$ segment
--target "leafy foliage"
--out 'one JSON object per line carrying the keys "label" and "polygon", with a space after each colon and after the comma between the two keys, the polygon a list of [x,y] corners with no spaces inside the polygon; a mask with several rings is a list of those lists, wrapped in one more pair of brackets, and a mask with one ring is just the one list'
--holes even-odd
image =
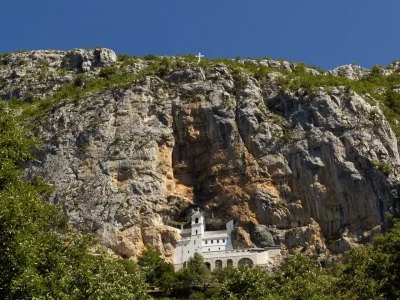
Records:
{"label": "leafy foliage", "polygon": [[220,295],[222,299],[260,299],[269,295],[272,284],[272,279],[270,275],[261,268],[255,267],[244,266],[239,268],[233,268],[229,267],[217,272],[218,280],[222,285]]}
{"label": "leafy foliage", "polygon": [[131,65],[136,61],[135,57],[129,56],[131,55],[124,54],[120,54],[118,55],[117,56],[117,60],[118,62],[122,62],[124,66],[125,65]]}
{"label": "leafy foliage", "polygon": [[373,241],[372,245],[353,250],[348,253],[343,264],[338,265],[336,271],[339,275],[338,287],[343,290],[350,291],[359,296],[359,299],[398,299],[400,296],[400,274],[399,270],[400,262],[400,223],[397,221],[391,231],[383,235],[376,236]]}
{"label": "leafy foliage", "polygon": [[178,273],[178,278],[181,285],[181,289],[185,291],[192,291],[196,287],[203,287],[207,284],[210,279],[211,274],[206,265],[203,258],[199,253],[195,253],[193,257],[190,258],[187,264],[187,267],[182,270],[182,271]]}
{"label": "leafy foliage", "polygon": [[[176,297],[171,299],[269,299],[273,300],[298,299],[323,299],[327,300],[340,299],[398,299],[400,295],[400,274],[398,270],[400,263],[400,223],[396,222],[391,231],[375,237],[372,244],[354,249],[347,253],[344,260],[327,269],[322,268],[316,259],[300,255],[286,259],[275,273],[270,273],[259,267],[253,266],[243,266],[236,268],[229,267],[221,269],[215,269],[213,273],[209,272],[204,263],[204,259],[198,253],[191,258],[186,268],[177,272],[168,271],[169,277],[176,279],[171,280],[168,289],[161,289],[162,281],[153,280],[154,286],[159,288],[163,293],[154,295]],[[145,258],[139,258],[141,262],[147,261],[144,265],[153,267],[147,269],[143,267],[142,271],[146,273],[156,269],[160,258],[158,253],[149,247],[144,253]],[[157,276],[162,278],[162,271]]]}
{"label": "leafy foliage", "polygon": [[373,160],[372,163],[376,169],[377,169],[386,175],[390,175],[388,174],[392,173],[392,167],[387,162],[383,161],[381,161]]}
{"label": "leafy foliage", "polygon": [[3,103],[0,103],[0,189],[4,189],[12,185],[14,182],[18,182],[21,171],[19,165],[26,160],[31,158],[31,148],[37,145],[36,141],[31,135],[30,138],[26,130],[18,125],[12,114]]}
{"label": "leafy foliage", "polygon": [[122,264],[117,263],[107,255],[94,256],[88,254],[88,248],[90,244],[90,237],[76,233],[71,229],[64,215],[53,205],[43,201],[42,196],[47,194],[50,190],[43,181],[38,178],[33,178],[31,182],[27,182],[21,178],[22,171],[20,167],[21,163],[31,158],[31,149],[37,145],[35,139],[29,135],[27,131],[16,122],[12,114],[5,108],[4,104],[0,104],[0,263],[0,299],[122,299],[146,299],[146,286],[140,273],[127,272]]}

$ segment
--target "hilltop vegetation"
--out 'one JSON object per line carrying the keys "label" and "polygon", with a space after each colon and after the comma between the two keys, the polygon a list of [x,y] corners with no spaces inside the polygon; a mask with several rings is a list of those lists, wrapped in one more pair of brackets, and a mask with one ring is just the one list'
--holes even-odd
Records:
{"label": "hilltop vegetation", "polygon": [[[334,75],[316,67],[309,68],[305,63],[289,63],[290,67],[269,67],[259,62],[268,61],[268,56],[264,59],[251,59],[243,60],[239,57],[235,60],[223,58],[213,59],[203,59],[198,65],[204,69],[223,64],[229,68],[235,81],[235,85],[238,90],[245,88],[249,76],[254,77],[262,84],[270,81],[268,74],[277,72],[281,74],[278,80],[282,93],[291,92],[297,93],[302,92],[304,96],[316,96],[322,88],[325,92],[331,93],[333,87],[343,87],[351,97],[351,92],[356,92],[373,105],[379,105],[397,136],[400,136],[400,126],[396,120],[400,113],[400,93],[395,91],[400,87],[400,75],[397,61],[385,68],[378,65],[373,67],[368,74],[359,80],[353,80],[343,76]],[[124,87],[147,76],[155,76],[166,79],[174,69],[189,68],[197,66],[197,58],[192,55],[187,55],[172,57],[159,57],[152,55],[137,57],[124,55],[118,55],[117,64],[101,68],[97,74],[73,74],[73,80],[63,85],[52,95],[43,99],[39,99],[32,95],[26,99],[13,98],[10,102],[11,107],[24,109],[21,119],[32,118],[41,118],[62,101],[77,101],[106,89],[116,89]],[[44,78],[50,76],[48,63],[42,62],[39,77]],[[139,71],[132,71],[132,67],[139,64],[143,66]],[[62,69],[60,74],[66,74],[69,69]],[[2,54],[3,59],[9,54]],[[22,65],[27,63],[22,59]]]}

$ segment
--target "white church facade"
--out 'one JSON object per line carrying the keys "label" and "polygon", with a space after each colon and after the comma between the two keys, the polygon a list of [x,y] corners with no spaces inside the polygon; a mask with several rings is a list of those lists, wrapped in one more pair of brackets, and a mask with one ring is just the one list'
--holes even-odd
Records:
{"label": "white church facade", "polygon": [[190,257],[197,253],[201,254],[209,268],[213,269],[217,267],[225,267],[230,266],[234,267],[242,265],[253,265],[266,266],[271,259],[280,255],[280,247],[271,247],[267,249],[262,248],[242,249],[233,249],[231,237],[231,233],[235,227],[233,220],[226,223],[226,230],[218,231],[205,231],[205,223],[204,216],[198,211],[191,216],[191,228],[179,230],[181,237],[174,251],[174,265],[177,270],[185,267]]}

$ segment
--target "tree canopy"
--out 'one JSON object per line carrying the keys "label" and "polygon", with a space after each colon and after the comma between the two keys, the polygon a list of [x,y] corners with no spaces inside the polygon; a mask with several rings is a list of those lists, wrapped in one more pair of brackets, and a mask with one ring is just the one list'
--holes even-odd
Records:
{"label": "tree canopy", "polygon": [[0,259],[0,299],[122,299],[146,299],[146,285],[140,273],[128,273],[122,264],[117,264],[115,260],[104,254],[96,256],[89,255],[90,236],[77,233],[73,231],[64,215],[53,205],[42,200],[42,196],[51,189],[38,178],[28,181],[23,179],[21,164],[31,158],[32,148],[37,146],[36,140],[16,121],[5,105],[0,104]]}

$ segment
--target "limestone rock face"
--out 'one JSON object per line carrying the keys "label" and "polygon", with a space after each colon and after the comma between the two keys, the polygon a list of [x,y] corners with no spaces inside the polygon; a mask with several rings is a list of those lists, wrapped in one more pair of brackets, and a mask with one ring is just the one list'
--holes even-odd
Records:
{"label": "limestone rock face", "polygon": [[68,60],[68,64],[69,68],[74,69],[80,72],[88,72],[93,69],[98,67],[107,66],[111,65],[116,62],[117,58],[115,52],[109,49],[102,48],[98,48],[94,50],[89,50],[75,49],[67,53],[66,56]]}
{"label": "limestone rock face", "polygon": [[289,230],[285,232],[284,242],[286,247],[295,253],[301,251],[312,251],[312,253],[319,253],[317,254],[325,253],[327,249],[324,243],[323,238],[321,234],[321,230],[318,224],[312,219],[310,225],[294,228]]}
{"label": "limestone rock face", "polygon": [[232,245],[234,249],[243,249],[252,248],[255,246],[254,245],[250,239],[250,237],[249,235],[242,227],[238,227],[232,231],[231,237],[232,239]]}
{"label": "limestone rock face", "polygon": [[369,74],[369,70],[359,66],[351,64],[352,65],[346,65],[338,67],[328,72],[331,74],[335,76],[343,76],[353,80],[359,80],[368,75]]}
{"label": "limestone rock face", "polygon": [[251,235],[251,240],[255,242],[254,243],[260,247],[268,247],[275,246],[275,242],[274,241],[273,236],[269,230],[268,229],[266,225],[255,225],[254,231],[253,231]]}
{"label": "limestone rock face", "polygon": [[283,70],[292,71],[295,69],[296,65],[296,64],[291,62],[280,60],[262,60],[258,62],[256,62],[253,60],[247,60],[244,62],[249,63],[257,63],[264,66],[271,68],[274,68]]}
{"label": "limestone rock face", "polygon": [[12,53],[0,59],[0,77],[2,81],[1,88],[1,92],[4,99],[8,99],[15,98],[27,101],[32,101],[36,99],[41,99],[50,96],[64,84],[72,81],[74,73],[80,73],[84,72],[92,75],[99,71],[100,67],[111,66],[117,61],[117,57],[114,51],[106,48],[97,48],[93,50],[76,49],[68,51],[46,50],[40,50],[28,52]]}
{"label": "limestone rock face", "polygon": [[[239,86],[235,82],[235,74],[221,62],[206,68],[191,64],[165,71],[162,76],[142,76],[124,87],[107,89],[75,101],[65,101],[54,108],[37,131],[42,136],[43,148],[35,154],[38,160],[26,167],[26,176],[40,175],[54,186],[55,190],[50,200],[60,205],[73,223],[89,223],[107,247],[123,257],[135,257],[142,252],[145,244],[151,244],[171,261],[179,233],[170,226],[176,221],[183,221],[192,207],[200,206],[204,212],[207,230],[222,230],[231,218],[240,226],[234,233],[235,247],[265,247],[281,244],[288,248],[302,247],[321,253],[326,252],[325,238],[339,241],[330,247],[338,253],[356,241],[362,241],[364,234],[383,223],[386,211],[398,211],[399,167],[400,162],[397,139],[379,108],[369,104],[361,96],[338,87],[328,91],[321,87],[316,94],[306,95],[302,89],[282,92],[276,80],[280,73],[271,72],[264,83],[246,76]],[[30,90],[41,96],[51,94],[53,79],[61,84],[74,80],[75,72],[86,72],[91,77],[104,66],[116,63],[115,53],[106,49],[93,50],[49,51],[11,55],[0,72],[5,81],[2,93],[24,98]],[[55,74],[64,68],[72,69],[66,74],[40,81],[33,74],[31,83],[22,82],[21,78],[33,70],[41,59],[48,61]],[[264,60],[253,63],[289,71],[297,66],[288,62]],[[363,70],[350,66],[332,72],[356,79],[365,74]],[[130,67],[133,73],[146,67],[146,61],[140,60]],[[376,167],[376,162],[390,166],[392,171],[388,176]],[[28,61],[20,66],[21,58]]]}

